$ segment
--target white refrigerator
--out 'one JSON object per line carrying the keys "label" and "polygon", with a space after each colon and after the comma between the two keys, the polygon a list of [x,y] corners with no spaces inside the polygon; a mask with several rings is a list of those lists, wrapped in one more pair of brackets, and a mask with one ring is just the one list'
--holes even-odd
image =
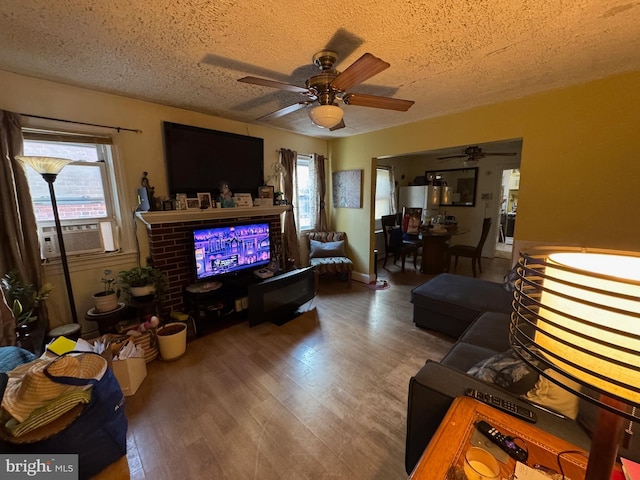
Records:
{"label": "white refrigerator", "polygon": [[439,214],[441,186],[419,185],[414,186],[405,186],[399,188],[398,211],[403,213],[403,208],[422,208],[422,222],[425,223],[432,217]]}

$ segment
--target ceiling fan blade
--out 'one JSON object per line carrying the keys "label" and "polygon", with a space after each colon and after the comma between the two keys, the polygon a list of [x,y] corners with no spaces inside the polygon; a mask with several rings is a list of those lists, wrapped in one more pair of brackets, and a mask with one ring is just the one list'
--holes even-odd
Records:
{"label": "ceiling fan blade", "polygon": [[345,127],[344,119],[343,118],[338,124],[334,126],[329,129],[331,131],[337,130]]}
{"label": "ceiling fan blade", "polygon": [[453,158],[463,158],[468,156],[466,155],[451,155],[453,156],[437,157],[438,160],[441,160]]}
{"label": "ceiling fan blade", "polygon": [[369,53],[366,53],[357,60],[331,82],[332,87],[341,91],[345,91],[365,81],[375,75],[390,67],[390,64],[376,57]]}
{"label": "ceiling fan blade", "polygon": [[414,101],[377,96],[364,94],[348,93],[343,98],[344,103],[348,105],[352,105],[387,109],[401,111],[406,111],[415,103]]}
{"label": "ceiling fan blade", "polygon": [[270,87],[293,92],[298,93],[307,93],[310,91],[306,88],[301,87],[263,78],[257,77],[248,76],[238,79],[239,82],[247,83],[256,85]]}
{"label": "ceiling fan blade", "polygon": [[281,109],[275,111],[263,116],[256,119],[258,121],[270,121],[294,112],[301,109],[306,107],[310,102],[305,101],[290,105]]}
{"label": "ceiling fan blade", "polygon": [[492,153],[484,152],[483,155],[486,156],[513,156],[517,154],[515,152],[499,153]]}

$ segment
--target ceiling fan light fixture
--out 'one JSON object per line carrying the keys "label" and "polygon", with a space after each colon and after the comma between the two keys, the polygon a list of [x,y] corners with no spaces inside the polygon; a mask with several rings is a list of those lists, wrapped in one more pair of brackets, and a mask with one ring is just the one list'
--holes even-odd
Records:
{"label": "ceiling fan light fixture", "polygon": [[344,112],[341,108],[335,105],[320,105],[310,108],[309,115],[313,123],[320,128],[330,128],[336,126],[342,121]]}
{"label": "ceiling fan light fixture", "polygon": [[477,159],[468,159],[463,162],[465,167],[471,168],[474,167],[478,166],[479,162]]}

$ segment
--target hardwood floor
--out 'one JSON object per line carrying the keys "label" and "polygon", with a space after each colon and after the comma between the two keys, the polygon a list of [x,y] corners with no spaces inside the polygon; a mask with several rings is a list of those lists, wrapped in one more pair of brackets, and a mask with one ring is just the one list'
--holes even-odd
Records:
{"label": "hardwood floor", "polygon": [[[329,479],[390,480],[407,478],[404,468],[405,419],[408,382],[428,358],[440,360],[454,340],[418,328],[413,324],[409,290],[432,277],[415,272],[409,262],[403,275],[399,266],[378,267],[378,277],[390,283],[389,289],[375,290],[355,281],[351,289],[333,277],[321,278],[318,295],[305,306],[307,312],[282,326],[265,323],[250,329],[247,322],[238,323],[189,342],[185,356],[172,362],[154,361],[148,364],[148,374],[135,396],[127,397],[128,433],[128,463],[132,479],[297,479]],[[500,282],[509,267],[508,259],[483,259],[484,278]],[[457,273],[471,275],[470,263],[461,260]]]}

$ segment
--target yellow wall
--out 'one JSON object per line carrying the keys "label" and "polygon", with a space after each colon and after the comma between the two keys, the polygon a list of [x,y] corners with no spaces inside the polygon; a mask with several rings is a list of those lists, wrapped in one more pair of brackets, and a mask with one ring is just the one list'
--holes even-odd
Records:
{"label": "yellow wall", "polygon": [[468,111],[367,134],[336,140],[331,143],[332,170],[364,169],[364,210],[335,209],[332,214],[336,229],[347,231],[352,249],[356,250],[355,271],[372,271],[373,234],[370,230],[355,227],[355,219],[362,214],[372,223],[371,203],[373,158],[464,145],[469,145],[506,139],[523,138],[516,241],[577,244],[590,247],[640,250],[640,158],[638,154],[638,130],[640,123],[640,71],[569,88],[551,91],[521,99],[473,109]]}
{"label": "yellow wall", "polygon": [[[123,219],[125,229],[130,228],[131,216],[137,205],[136,189],[139,185],[143,171],[148,171],[150,182],[158,196],[165,196],[168,192],[165,169],[161,127],[163,120],[264,138],[265,153],[265,176],[271,175],[271,166],[277,159],[276,150],[282,147],[290,148],[301,153],[315,153],[327,155],[327,141],[295,134],[259,125],[252,125],[156,104],[103,93],[0,71],[0,109],[22,113],[90,123],[123,127],[142,130],[141,134],[122,132],[105,131],[114,135],[114,145],[117,156],[117,168],[123,170],[124,184],[117,185],[124,191]],[[100,290],[100,279],[103,268],[110,268],[117,272],[135,264],[135,255],[122,257],[106,256],[98,261],[94,259],[81,262],[71,259],[72,282],[78,315],[82,320],[86,311],[93,306],[91,295]],[[68,312],[64,282],[61,276],[61,268],[47,267],[47,279],[57,286],[48,303],[52,313],[52,326],[65,323],[70,316]],[[146,231],[138,224],[138,234],[143,265],[148,252]],[[84,128],[77,125],[57,123],[58,127],[72,130]],[[33,126],[43,121],[23,118]],[[84,127],[85,129],[101,132],[100,129]],[[130,247],[134,246],[133,238],[129,238]],[[213,192],[218,185],[212,185]]]}
{"label": "yellow wall", "polygon": [[[373,272],[372,190],[374,158],[509,139],[522,138],[523,144],[516,241],[568,243],[595,247],[640,250],[640,190],[637,186],[640,170],[637,149],[637,133],[640,122],[640,71],[575,87],[558,90],[375,132],[328,142],[262,126],[246,124],[151,103],[31,78],[0,71],[0,108],[11,111],[102,124],[141,129],[143,134],[121,133],[114,136],[120,167],[124,170],[126,198],[125,212],[132,212],[136,204],[135,189],[139,184],[142,171],[147,171],[158,195],[167,194],[160,123],[165,120],[265,138],[265,175],[276,158],[276,149],[286,147],[304,153],[328,154],[331,162],[329,171],[360,169],[364,170],[363,209],[333,209],[330,194],[327,199],[332,229],[347,231],[356,272],[366,275]],[[99,289],[99,275],[95,273],[95,284],[90,283],[91,271],[74,278],[74,291],[80,317],[91,305],[90,294]],[[95,265],[95,271],[101,272],[103,265]],[[147,248],[142,244],[143,260]]]}

